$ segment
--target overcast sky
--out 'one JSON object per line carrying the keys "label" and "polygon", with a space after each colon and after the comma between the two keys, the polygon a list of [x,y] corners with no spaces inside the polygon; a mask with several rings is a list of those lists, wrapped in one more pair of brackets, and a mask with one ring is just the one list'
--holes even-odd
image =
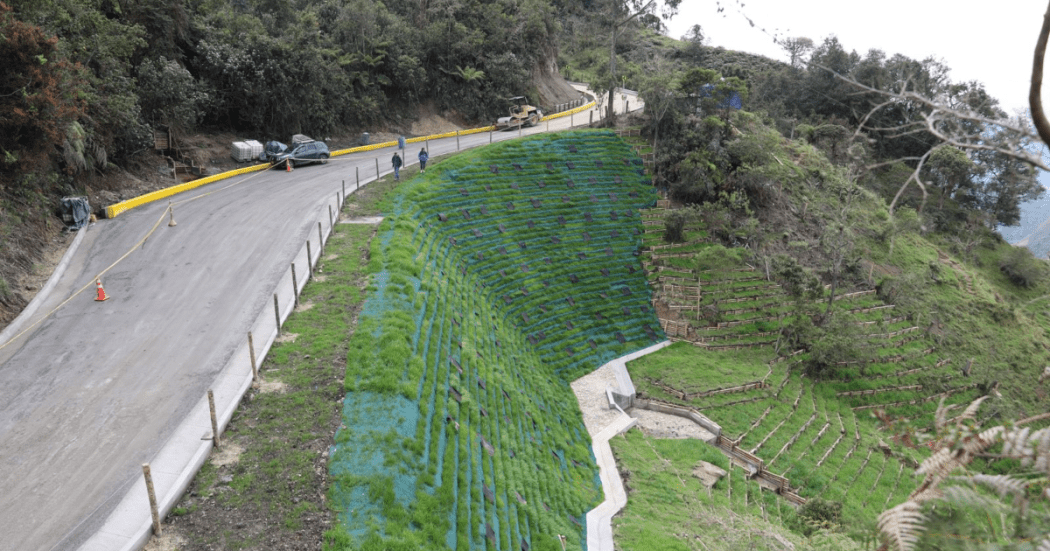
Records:
{"label": "overcast sky", "polygon": [[[979,80],[1008,113],[1026,107],[1034,47],[1047,5],[1046,0],[999,0],[995,2],[966,2],[938,0],[884,0],[880,3],[837,0],[721,0],[722,13],[717,13],[717,0],[684,0],[677,16],[668,23],[670,37],[681,38],[693,24],[700,24],[710,45],[751,52],[786,61],[787,57],[772,37],[809,37],[817,44],[834,34],[847,51],[854,50],[863,57],[871,47],[881,49],[889,56],[899,53],[917,60],[932,56],[943,60],[951,69],[951,79],[956,82]],[[753,28],[746,18],[754,22]]]}

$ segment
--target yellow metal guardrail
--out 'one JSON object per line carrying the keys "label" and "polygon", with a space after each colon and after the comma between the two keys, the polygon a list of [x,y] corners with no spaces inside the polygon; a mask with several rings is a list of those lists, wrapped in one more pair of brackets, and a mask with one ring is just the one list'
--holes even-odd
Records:
{"label": "yellow metal guardrail", "polygon": [[[106,217],[111,219],[128,210],[221,180],[270,168],[272,164],[264,163],[217,174],[159,190],[108,206],[105,208]],[[406,139],[406,143],[416,143],[437,139],[466,135],[495,130],[495,126],[490,126]],[[366,152],[396,146],[398,141],[389,141],[380,143],[332,151],[330,156],[335,157],[355,153]],[[543,117],[541,121],[547,121],[581,112],[594,107],[595,102],[590,102],[574,109]]]}

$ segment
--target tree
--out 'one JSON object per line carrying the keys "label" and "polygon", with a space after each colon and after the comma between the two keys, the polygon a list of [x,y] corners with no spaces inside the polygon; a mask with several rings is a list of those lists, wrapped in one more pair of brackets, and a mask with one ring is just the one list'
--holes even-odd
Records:
{"label": "tree", "polygon": [[[657,58],[650,63],[647,72],[647,77],[642,80],[642,84],[639,91],[648,112],[653,130],[653,146],[654,156],[659,155],[659,139],[661,123],[668,112],[673,106],[677,99],[675,92],[675,85],[671,69],[664,58]],[[657,163],[654,180],[659,182],[659,163]]]}
{"label": "tree", "polygon": [[[62,59],[57,49],[57,38],[46,36],[42,28],[19,21],[9,6],[0,2],[0,59],[5,60],[0,66],[0,164],[0,170],[26,170],[44,165],[54,148],[60,148],[67,141],[69,130],[85,112],[86,106],[79,94],[82,83],[77,67]],[[74,130],[74,141],[80,135]]]}
{"label": "tree", "polygon": [[[618,83],[616,69],[616,47],[617,37],[622,27],[640,16],[647,15],[652,17],[650,10],[656,5],[656,0],[650,0],[643,4],[643,0],[611,0],[610,7],[610,18],[611,34],[610,47],[608,119],[610,125],[614,123],[615,117],[613,96]],[[661,15],[662,19],[671,19],[676,13],[681,0],[663,0],[664,9]]]}
{"label": "tree", "polygon": [[788,54],[791,67],[797,68],[805,55],[814,49],[814,44],[812,39],[805,37],[784,38],[780,43],[781,47]]}

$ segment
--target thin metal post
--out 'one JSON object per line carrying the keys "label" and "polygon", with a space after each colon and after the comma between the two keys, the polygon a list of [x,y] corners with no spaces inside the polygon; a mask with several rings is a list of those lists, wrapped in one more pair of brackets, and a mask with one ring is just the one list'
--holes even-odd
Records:
{"label": "thin metal post", "polygon": [[306,243],[306,247],[308,258],[308,265],[310,278],[313,278],[313,264],[311,252],[311,247],[308,239]]}
{"label": "thin metal post", "polygon": [[145,462],[142,467],[144,477],[149,500],[153,527],[154,535],[160,536],[162,531],[156,497],[149,464]]}
{"label": "thin metal post", "polygon": [[276,332],[279,337],[281,330],[281,322],[280,317],[278,297],[275,292],[273,296],[274,301],[276,324]]}
{"label": "thin metal post", "polygon": [[590,111],[589,112],[589,125],[593,125],[593,117],[594,111],[592,110]]}
{"label": "thin metal post", "polygon": [[298,299],[298,286],[295,265],[294,261],[291,264],[291,274],[293,286],[294,307],[298,307],[299,304]]}
{"label": "thin metal post", "polygon": [[518,126],[519,133],[518,134],[519,139],[522,135],[522,130],[523,126],[522,122],[519,121]]}
{"label": "thin metal post", "polygon": [[213,443],[216,448],[221,448],[221,442],[218,430],[216,412],[213,392],[210,388],[207,394],[209,403],[210,415],[213,432]]}
{"label": "thin metal post", "polygon": [[355,167],[356,177],[356,181],[355,190],[359,188],[360,184],[360,167],[358,166],[359,167]]}
{"label": "thin metal post", "polygon": [[258,373],[257,362],[255,353],[254,349],[252,332],[250,330],[248,333],[248,344],[253,377],[253,382],[258,381]]}
{"label": "thin metal post", "polygon": [[[345,180],[346,179],[342,180],[342,198],[345,202],[346,189],[345,182]],[[341,201],[340,204],[342,203]]]}
{"label": "thin metal post", "polygon": [[376,175],[377,180],[380,178],[379,165],[378,157],[376,157],[375,161],[376,167],[377,177]]}
{"label": "thin metal post", "polygon": [[570,113],[570,127],[571,129],[574,125],[574,114],[576,113]]}
{"label": "thin metal post", "polygon": [[324,244],[322,229],[322,224],[319,220],[318,223],[319,247],[318,259],[318,263],[320,260],[320,256],[323,254]]}
{"label": "thin metal post", "polygon": [[334,227],[334,221],[333,212],[331,206],[332,205],[328,205],[328,209],[330,221],[330,227]]}
{"label": "thin metal post", "polygon": [[457,152],[460,151],[460,145],[459,130],[456,130],[456,138],[457,148]]}
{"label": "thin metal post", "polygon": [[489,134],[489,143],[492,144],[493,140],[493,131],[490,127]]}

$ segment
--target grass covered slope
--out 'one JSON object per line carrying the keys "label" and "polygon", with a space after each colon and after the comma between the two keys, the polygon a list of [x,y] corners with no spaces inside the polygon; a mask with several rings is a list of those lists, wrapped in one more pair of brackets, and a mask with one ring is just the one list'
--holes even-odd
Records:
{"label": "grass covered slope", "polygon": [[584,517],[603,496],[589,440],[568,381],[613,358],[662,340],[663,334],[650,307],[650,297],[638,257],[641,231],[638,210],[652,205],[656,197],[639,170],[640,162],[627,145],[610,132],[573,132],[505,143],[460,155],[406,186],[393,215],[384,221],[372,246],[373,293],[362,313],[348,354],[344,419],[329,463],[334,482],[330,492],[342,524],[326,536],[327,549],[560,549],[559,535],[575,548],[584,546]]}

